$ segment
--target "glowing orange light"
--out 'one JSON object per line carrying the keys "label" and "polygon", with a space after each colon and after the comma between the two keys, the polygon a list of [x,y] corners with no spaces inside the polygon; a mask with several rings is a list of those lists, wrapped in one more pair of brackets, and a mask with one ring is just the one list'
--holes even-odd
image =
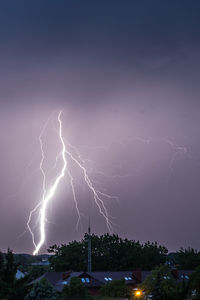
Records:
{"label": "glowing orange light", "polygon": [[138,290],[136,292],[135,290],[135,295],[136,297],[140,297],[142,295],[142,291]]}

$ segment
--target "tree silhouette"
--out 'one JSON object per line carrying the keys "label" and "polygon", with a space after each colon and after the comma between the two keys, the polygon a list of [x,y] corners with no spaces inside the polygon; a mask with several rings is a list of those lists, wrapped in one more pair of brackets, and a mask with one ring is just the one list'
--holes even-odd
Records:
{"label": "tree silhouette", "polygon": [[42,299],[49,300],[56,300],[56,293],[53,289],[53,288],[49,282],[44,278],[34,284],[30,292],[26,295],[25,300],[44,300]]}
{"label": "tree silhouette", "polygon": [[[117,235],[106,234],[99,236],[93,234],[91,237],[92,245],[92,271],[107,271],[105,270],[113,271],[132,270],[140,268],[147,270],[151,270],[156,266],[162,264],[166,261],[167,253],[168,252],[166,248],[155,243],[148,242],[144,244],[140,244],[140,242],[121,238]],[[54,271],[64,271],[68,270],[79,271],[87,271],[87,241],[88,237],[86,233],[84,238],[80,242],[74,241],[66,245],[62,245],[60,246],[54,245],[48,249],[49,252],[54,254],[50,259],[51,266]]]}
{"label": "tree silhouette", "polygon": [[66,285],[65,286],[63,289],[61,297],[61,300],[91,300],[92,298],[88,293],[87,289],[86,289],[82,283],[80,278],[76,277],[72,278],[71,278],[70,282],[70,286]]}

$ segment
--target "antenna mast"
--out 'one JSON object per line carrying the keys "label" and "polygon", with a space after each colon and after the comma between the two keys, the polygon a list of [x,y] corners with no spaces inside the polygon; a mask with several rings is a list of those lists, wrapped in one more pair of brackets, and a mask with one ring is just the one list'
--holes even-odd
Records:
{"label": "antenna mast", "polygon": [[92,267],[91,254],[91,233],[90,222],[90,218],[89,220],[88,235],[88,272],[91,272],[92,271]]}

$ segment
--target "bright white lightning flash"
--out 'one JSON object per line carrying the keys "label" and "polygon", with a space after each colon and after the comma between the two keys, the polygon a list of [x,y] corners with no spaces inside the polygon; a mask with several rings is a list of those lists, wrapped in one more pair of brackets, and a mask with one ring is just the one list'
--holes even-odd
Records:
{"label": "bright white lightning flash", "polygon": [[[27,223],[27,227],[31,235],[33,244],[35,248],[33,253],[34,255],[38,254],[46,239],[46,233],[47,213],[49,202],[55,195],[62,178],[66,176],[71,189],[73,199],[77,213],[78,219],[76,228],[78,229],[78,226],[81,221],[81,214],[79,210],[78,199],[76,196],[76,182],[71,171],[70,166],[75,165],[80,172],[85,183],[92,195],[95,204],[100,214],[102,215],[106,222],[107,227],[110,233],[112,232],[112,223],[104,202],[105,198],[116,198],[118,197],[111,196],[95,188],[95,184],[89,175],[91,171],[85,168],[85,163],[90,160],[83,160],[77,149],[64,139],[63,135],[62,122],[61,118],[62,112],[59,112],[57,119],[59,130],[57,128],[58,138],[62,147],[60,153],[55,158],[55,164],[53,168],[55,169],[58,161],[62,160],[62,166],[60,172],[53,180],[49,189],[47,186],[46,173],[43,166],[45,159],[45,153],[43,141],[43,136],[52,114],[44,125],[40,134],[39,139],[41,154],[41,158],[39,166],[42,176],[42,196],[40,201],[30,213]],[[137,136],[124,141],[119,141],[111,143],[110,146],[94,147],[98,149],[108,149],[116,143],[124,147],[130,146],[135,142],[139,142],[146,145],[163,143],[172,150],[172,156],[169,163],[170,170],[173,171],[173,164],[178,156],[182,156],[191,159],[200,164],[197,158],[193,157],[185,146],[180,146],[167,138],[145,138]],[[117,178],[133,177],[133,174],[119,175],[120,174],[108,175],[96,169],[91,172],[114,179]],[[37,215],[37,223],[39,223],[39,240],[37,243],[34,234],[36,227],[31,226],[33,215]],[[87,145],[82,147],[88,147]]]}
{"label": "bright white lightning flash", "polygon": [[[40,168],[42,172],[43,176],[43,195],[42,200],[31,212],[29,216],[28,224],[27,224],[33,238],[33,241],[35,248],[33,255],[39,254],[38,253],[41,247],[44,243],[46,238],[45,225],[47,217],[46,216],[46,212],[48,204],[51,199],[54,195],[59,184],[61,179],[64,177],[66,168],[67,166],[67,162],[65,156],[65,152],[66,150],[64,141],[62,135],[62,128],[61,115],[61,111],[58,116],[59,128],[59,136],[62,146],[62,152],[63,166],[60,173],[55,180],[49,191],[46,191],[45,184],[45,174],[42,167],[44,159],[44,153],[41,140],[41,134],[40,137],[40,142],[42,154],[42,159],[40,164]],[[29,225],[32,214],[32,213],[36,211],[39,206],[41,206],[39,215],[40,217],[40,240],[38,244],[35,243],[34,236],[33,232],[30,229],[30,225]]]}
{"label": "bright white lightning flash", "polygon": [[[50,201],[55,195],[56,191],[61,180],[65,175],[67,173],[71,187],[73,197],[78,216],[77,227],[80,220],[81,216],[80,212],[78,208],[78,203],[75,192],[74,183],[73,184],[74,179],[68,167],[67,160],[66,156],[68,156],[78,167],[83,175],[83,178],[87,186],[91,192],[93,196],[94,201],[101,215],[105,218],[108,229],[111,234],[112,230],[112,223],[109,219],[109,216],[103,200],[100,196],[111,198],[116,198],[96,190],[88,174],[86,169],[83,165],[82,160],[80,163],[80,155],[77,160],[74,155],[67,149],[64,141],[62,129],[62,123],[61,116],[62,112],[60,111],[58,115],[59,131],[59,138],[62,146],[62,150],[60,154],[62,158],[63,163],[62,168],[58,176],[55,178],[53,183],[49,189],[46,188],[46,176],[43,168],[43,164],[45,157],[42,140],[42,136],[46,128],[48,121],[45,124],[39,137],[39,139],[42,156],[40,163],[40,168],[43,178],[43,192],[42,199],[30,213],[27,224],[28,229],[31,234],[33,243],[35,248],[33,255],[37,255],[39,252],[46,239],[46,232],[45,227],[47,220],[47,211],[48,205]],[[33,214],[37,212],[39,208],[39,217],[38,215],[39,222],[39,226],[40,238],[38,243],[35,242],[35,238],[34,233],[30,225]],[[56,157],[57,162],[58,157]]]}

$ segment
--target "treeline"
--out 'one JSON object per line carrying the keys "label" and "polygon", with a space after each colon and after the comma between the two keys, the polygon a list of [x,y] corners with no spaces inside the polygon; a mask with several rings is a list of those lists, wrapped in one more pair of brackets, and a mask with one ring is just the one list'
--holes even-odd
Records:
{"label": "treeline", "polygon": [[14,261],[14,255],[8,248],[8,252],[3,255],[0,251],[0,299],[9,300],[39,300],[43,299],[50,300],[99,300],[112,299],[116,297],[132,299],[138,299],[138,290],[140,295],[139,299],[166,300],[181,300],[185,299],[200,300],[200,266],[188,277],[185,277],[180,280],[176,280],[171,271],[170,267],[166,265],[161,265],[155,268],[142,284],[139,285],[137,290],[134,291],[127,286],[125,280],[114,280],[105,285],[100,289],[100,293],[98,297],[94,297],[90,296],[87,289],[82,283],[80,278],[73,277],[69,284],[64,286],[62,293],[57,293],[46,279],[43,279],[34,283],[32,281],[31,274],[27,274],[24,279],[16,280],[17,265]]}
{"label": "treeline", "polygon": [[[196,300],[200,300],[200,252],[191,248],[185,249],[181,249],[175,253],[168,254],[167,248],[156,243],[147,242],[143,244],[139,242],[121,238],[117,235],[105,234],[101,236],[92,235],[92,271],[107,271],[134,270],[138,269],[147,270],[153,270],[152,275],[142,283],[141,288],[145,295],[152,295],[155,300],[160,292],[163,300],[176,300],[183,299],[187,295]],[[78,271],[87,271],[88,243],[88,234],[80,241],[74,241],[66,245],[55,245],[49,248],[50,256],[50,266],[35,266],[27,265],[26,256],[14,255],[10,249],[4,254],[0,253],[0,299],[13,300],[23,299],[28,300],[48,299],[52,300],[57,299],[62,299],[71,300],[71,294],[74,293],[74,289],[77,285],[76,293],[82,293],[85,295],[83,299],[91,299],[83,288],[82,284],[78,278],[69,287],[65,287],[61,295],[56,294],[51,285],[46,281],[36,282],[33,286],[31,283],[47,271],[65,271],[69,270]],[[170,269],[174,267],[184,270],[196,270],[192,274],[189,279],[176,283]],[[113,283],[103,288],[101,292],[101,296],[111,296],[118,295],[119,282],[115,285],[114,281]],[[27,269],[26,276],[22,279],[17,280],[16,275],[18,269]],[[126,294],[126,285],[121,282],[122,287],[119,292]],[[31,257],[27,256],[30,263],[32,261]],[[81,299],[79,294],[77,294],[78,299]],[[25,268],[22,267],[25,263]]]}
{"label": "treeline", "polygon": [[30,267],[33,263],[37,263],[42,261],[42,259],[46,259],[51,255],[46,254],[44,255],[40,255],[34,256],[30,254],[14,254],[13,252],[14,258],[15,263],[19,266],[20,271],[25,272],[30,272]]}
{"label": "treeline", "polygon": [[[92,271],[110,271],[133,270],[139,269],[146,270],[151,270],[160,265],[167,263],[179,269],[184,269],[186,270],[193,269],[200,265],[200,252],[191,248],[185,249],[181,249],[175,253],[168,254],[168,249],[164,246],[160,245],[156,242],[147,242],[143,244],[138,241],[123,239],[116,235],[112,235],[106,234],[99,236],[93,234],[91,237],[92,243]],[[50,257],[51,269],[55,271],[64,271],[68,270],[79,271],[87,271],[88,243],[88,237],[87,233],[81,241],[73,241],[68,244],[56,245],[51,246],[48,250],[49,253],[54,254]]]}
{"label": "treeline", "polygon": [[[168,250],[165,246],[161,246],[156,243],[147,242],[144,244],[139,243],[141,242],[121,238],[117,235],[112,235],[106,234],[99,236],[93,234],[91,237],[92,243],[92,271],[105,271],[136,270],[134,269],[152,270],[155,266],[166,263]],[[88,236],[87,233],[81,241],[74,241],[67,244],[62,244],[61,246],[55,245],[51,246],[48,250],[49,253],[54,254],[50,259],[51,266],[54,271],[64,271],[68,270],[79,271],[83,271],[87,270],[88,244]]]}
{"label": "treeline", "polygon": [[168,260],[175,266],[177,266],[177,268],[185,270],[193,270],[198,266],[200,266],[200,253],[199,251],[189,247],[189,248],[186,249],[182,248],[177,252],[175,253],[170,253],[168,256]]}
{"label": "treeline", "polygon": [[141,297],[141,299],[164,300],[184,300],[188,299],[193,300],[200,300],[200,269],[198,266],[192,274],[185,276],[181,276],[180,278],[176,278],[173,273],[171,268],[166,265],[161,265],[152,270],[151,275],[146,278],[138,287],[142,292],[144,297]]}
{"label": "treeline", "polygon": [[8,251],[5,255],[0,252],[0,299],[13,300],[24,299],[25,296],[27,291],[26,279],[21,279],[17,280],[16,277],[17,270],[18,266],[15,262],[14,260],[14,256],[11,250],[9,248]]}

